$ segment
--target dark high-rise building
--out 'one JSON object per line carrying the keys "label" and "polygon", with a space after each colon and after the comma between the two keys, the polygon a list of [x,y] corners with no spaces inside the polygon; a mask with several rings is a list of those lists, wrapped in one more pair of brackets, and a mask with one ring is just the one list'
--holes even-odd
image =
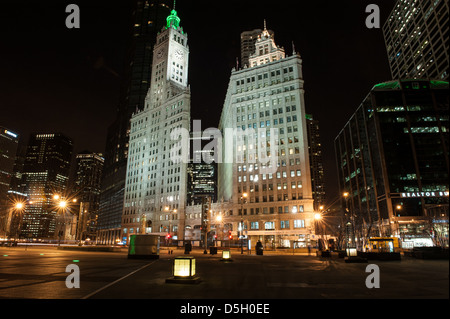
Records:
{"label": "dark high-rise building", "polygon": [[93,241],[96,237],[98,215],[100,199],[101,179],[104,161],[102,154],[87,152],[83,152],[76,155],[77,168],[74,188],[80,207],[78,215],[77,239],[84,240],[88,238]]}
{"label": "dark high-rise building", "polygon": [[188,205],[201,205],[204,196],[211,198],[211,202],[217,202],[217,163],[214,157],[214,149],[209,149],[210,144],[215,142],[211,139],[198,136],[194,133],[191,139],[190,161],[187,168],[188,179],[187,186],[187,201]]}
{"label": "dark high-rise building", "polygon": [[9,200],[8,193],[13,174],[13,170],[19,141],[19,135],[1,126],[0,127],[0,239],[6,234],[6,229],[9,212],[12,206]]}
{"label": "dark high-rise building", "polygon": [[[449,105],[448,82],[421,80],[403,80],[383,83],[374,86],[369,94],[336,138],[335,142],[339,187],[342,194],[347,193],[346,202],[349,212],[349,217],[354,217],[354,230],[363,236],[396,236],[400,238],[404,246],[439,245],[448,245],[449,155],[449,118],[448,111]],[[441,227],[446,219],[447,229]]]}
{"label": "dark high-rise building", "polygon": [[324,176],[324,172],[322,156],[322,149],[320,135],[320,129],[318,120],[314,120],[313,116],[309,114],[306,115],[306,120],[308,136],[309,154],[310,158],[311,174],[312,191],[314,202],[314,210],[320,210],[320,207],[324,205],[326,200],[325,193]]}
{"label": "dark high-rise building", "polygon": [[408,1],[398,0],[383,28],[384,35],[389,62],[393,79],[419,78],[427,78],[437,80],[448,80],[449,76],[449,5],[448,0],[424,0]]}
{"label": "dark high-rise building", "polygon": [[55,220],[57,209],[53,196],[57,194],[61,195],[66,193],[69,179],[71,159],[73,150],[73,141],[69,138],[59,133],[53,134],[31,134],[27,147],[22,177],[25,188],[24,190],[28,198],[29,203],[25,206],[20,232],[22,237],[31,238],[47,239],[54,237],[55,227]]}
{"label": "dark high-rise building", "polygon": [[171,1],[161,0],[140,0],[134,2],[130,30],[130,43],[126,61],[121,93],[116,120],[108,129],[105,156],[98,227],[101,233],[102,243],[114,243],[120,236],[121,220],[123,205],[130,127],[130,121],[132,114],[138,110],[144,110],[145,101],[151,81],[153,54],[153,47],[158,33],[166,23],[166,18],[170,13]]}

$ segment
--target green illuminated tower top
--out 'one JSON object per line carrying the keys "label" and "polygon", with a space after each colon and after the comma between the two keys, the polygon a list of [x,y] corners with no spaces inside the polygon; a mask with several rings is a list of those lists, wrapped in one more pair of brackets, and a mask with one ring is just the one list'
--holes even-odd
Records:
{"label": "green illuminated tower top", "polygon": [[174,1],[174,5],[170,15],[167,18],[167,24],[166,29],[170,28],[172,25],[174,29],[178,29],[180,24],[180,19],[177,15],[177,11],[175,9],[175,0]]}

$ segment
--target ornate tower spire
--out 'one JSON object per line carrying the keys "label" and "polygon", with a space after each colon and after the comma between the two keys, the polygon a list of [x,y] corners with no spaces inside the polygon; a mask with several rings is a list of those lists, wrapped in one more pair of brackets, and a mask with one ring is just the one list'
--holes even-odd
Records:
{"label": "ornate tower spire", "polygon": [[180,19],[177,15],[177,11],[175,10],[176,0],[174,0],[174,3],[173,8],[170,15],[167,18],[167,24],[166,29],[173,27],[174,29],[178,29],[180,26]]}
{"label": "ornate tower spire", "polygon": [[262,36],[267,38],[270,37],[270,33],[268,32],[267,27],[266,19],[264,19],[264,29],[261,35]]}

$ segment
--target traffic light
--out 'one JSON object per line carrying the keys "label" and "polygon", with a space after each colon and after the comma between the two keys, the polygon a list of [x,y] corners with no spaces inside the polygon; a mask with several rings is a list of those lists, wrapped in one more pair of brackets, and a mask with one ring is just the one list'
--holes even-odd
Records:
{"label": "traffic light", "polygon": [[167,234],[166,237],[168,239],[172,238],[171,237],[171,234]]}
{"label": "traffic light", "polygon": [[233,237],[230,229],[228,232],[228,236],[230,240],[234,238]]}

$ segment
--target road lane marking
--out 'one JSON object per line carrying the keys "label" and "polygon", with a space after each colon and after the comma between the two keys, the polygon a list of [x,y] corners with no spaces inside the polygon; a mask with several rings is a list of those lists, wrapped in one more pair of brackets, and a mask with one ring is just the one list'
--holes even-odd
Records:
{"label": "road lane marking", "polygon": [[100,292],[110,287],[119,282],[136,273],[148,267],[157,261],[157,260],[154,261],[124,276],[105,286],[81,298],[82,299],[87,299]]}

